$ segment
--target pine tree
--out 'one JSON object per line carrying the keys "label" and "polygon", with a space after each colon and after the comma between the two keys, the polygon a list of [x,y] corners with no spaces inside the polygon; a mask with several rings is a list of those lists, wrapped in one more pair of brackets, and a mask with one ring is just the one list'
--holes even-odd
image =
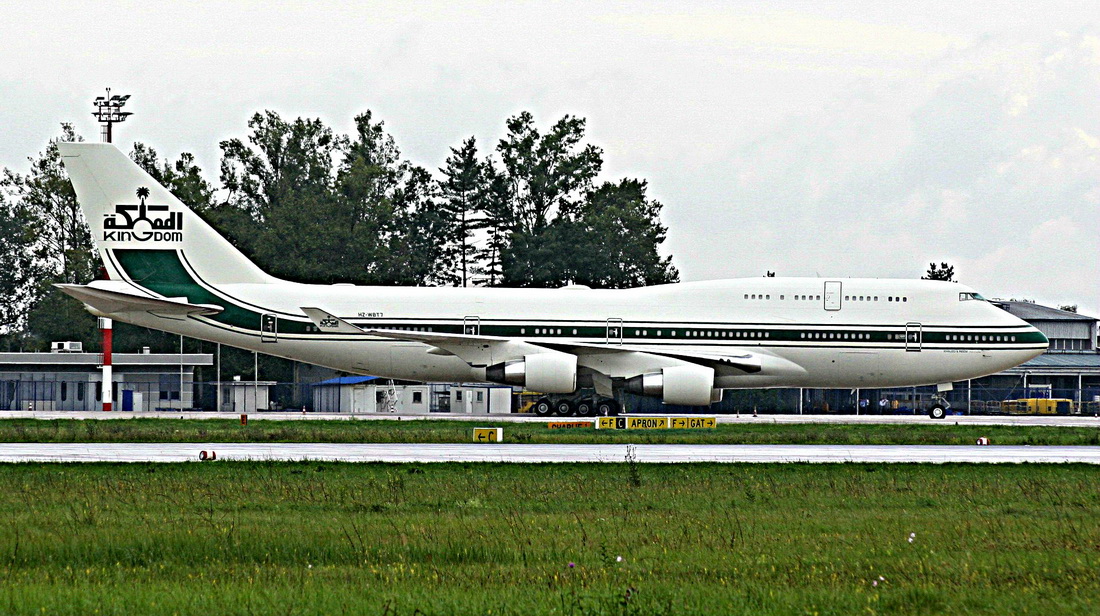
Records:
{"label": "pine tree", "polygon": [[475,137],[470,136],[459,149],[451,148],[451,156],[446,159],[446,166],[440,169],[444,177],[439,183],[441,195],[445,202],[446,212],[457,228],[455,233],[457,245],[447,252],[455,254],[461,287],[468,286],[477,253],[473,240],[474,233],[485,227],[485,211],[488,207],[491,187],[486,183],[485,164],[479,161]]}
{"label": "pine tree", "polygon": [[954,267],[945,262],[938,267],[937,267],[935,263],[930,263],[929,268],[925,275],[921,279],[930,280],[934,280],[954,282]]}

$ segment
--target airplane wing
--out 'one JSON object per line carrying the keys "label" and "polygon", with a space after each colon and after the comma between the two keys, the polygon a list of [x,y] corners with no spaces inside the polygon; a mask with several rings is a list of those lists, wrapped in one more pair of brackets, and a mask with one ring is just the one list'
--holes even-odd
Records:
{"label": "airplane wing", "polygon": [[319,308],[300,308],[321,330],[335,333],[356,334],[427,344],[446,354],[454,354],[476,368],[523,357],[526,354],[550,351],[569,353],[578,357],[578,365],[584,366],[612,377],[629,377],[644,371],[675,365],[693,364],[713,367],[718,373],[735,374],[752,374],[795,371],[802,372],[801,368],[785,360],[768,355],[762,355],[746,349],[726,349],[723,353],[706,352],[680,348],[659,349],[649,346],[615,345],[572,342],[536,341],[507,337],[369,328],[365,329],[356,326]]}
{"label": "airplane wing", "polygon": [[213,315],[224,311],[221,306],[206,304],[193,304],[188,302],[186,298],[158,298],[85,285],[69,284],[54,284],[59,290],[81,301],[92,310],[105,316],[129,312],[148,312],[158,316],[171,317],[183,317],[195,315]]}

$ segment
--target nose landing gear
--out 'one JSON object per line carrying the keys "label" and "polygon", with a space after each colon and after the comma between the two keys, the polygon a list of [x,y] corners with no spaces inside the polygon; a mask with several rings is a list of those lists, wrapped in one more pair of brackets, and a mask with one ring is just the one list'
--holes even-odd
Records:
{"label": "nose landing gear", "polygon": [[949,401],[943,396],[938,394],[932,396],[933,405],[929,408],[929,417],[933,419],[944,419],[951,405]]}

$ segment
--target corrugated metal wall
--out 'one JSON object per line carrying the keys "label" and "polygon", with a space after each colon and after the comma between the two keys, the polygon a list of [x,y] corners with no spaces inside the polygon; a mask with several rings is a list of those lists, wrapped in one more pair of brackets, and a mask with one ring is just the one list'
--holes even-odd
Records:
{"label": "corrugated metal wall", "polygon": [[1091,322],[1083,321],[1039,321],[1031,323],[1049,338],[1064,338],[1091,339],[1093,335]]}

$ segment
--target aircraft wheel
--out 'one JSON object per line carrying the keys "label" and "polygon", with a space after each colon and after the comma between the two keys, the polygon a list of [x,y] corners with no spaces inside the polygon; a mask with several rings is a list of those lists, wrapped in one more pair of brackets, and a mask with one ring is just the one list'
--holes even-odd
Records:
{"label": "aircraft wheel", "polygon": [[929,412],[929,417],[933,419],[943,419],[946,415],[946,409],[941,405],[937,404],[932,406]]}
{"label": "aircraft wheel", "polygon": [[574,408],[572,403],[568,400],[561,400],[556,403],[555,408],[556,413],[561,416],[571,416],[574,412]]}
{"label": "aircraft wheel", "polygon": [[604,416],[614,416],[618,415],[619,409],[618,402],[608,399],[606,400],[601,400],[596,406],[597,415]]}
{"label": "aircraft wheel", "polygon": [[591,416],[593,413],[593,403],[589,400],[582,400],[577,403],[576,408],[576,415],[584,417]]}
{"label": "aircraft wheel", "polygon": [[534,412],[536,415],[545,417],[551,415],[554,409],[553,405],[549,399],[539,399],[534,406]]}

